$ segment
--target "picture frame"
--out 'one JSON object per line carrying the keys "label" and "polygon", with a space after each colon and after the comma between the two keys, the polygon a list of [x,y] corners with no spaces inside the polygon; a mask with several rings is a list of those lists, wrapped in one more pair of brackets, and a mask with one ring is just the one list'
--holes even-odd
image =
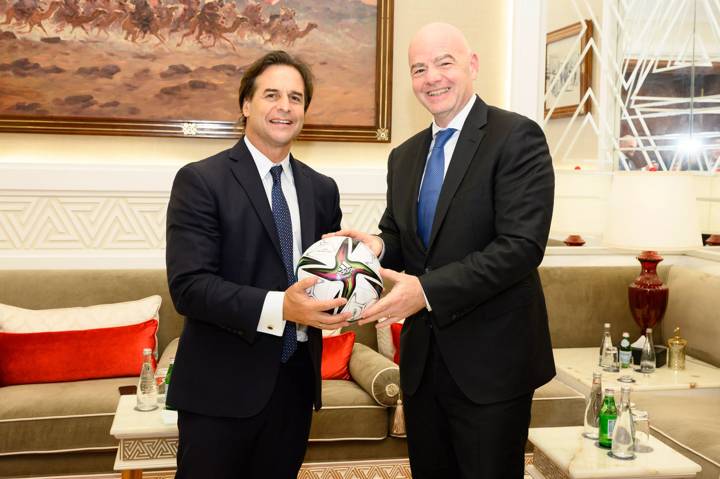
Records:
{"label": "picture frame", "polygon": [[[546,37],[544,115],[547,119],[548,114],[552,110],[550,118],[560,118],[574,115],[591,84],[592,76],[592,51],[588,51],[582,59],[580,57],[593,35],[593,25],[591,20],[585,20],[548,33]],[[582,104],[579,114],[586,114],[591,112],[591,104],[588,100]]]}
{"label": "picture frame", "polygon": [[[394,0],[350,0],[322,7],[312,0],[78,0],[11,0],[0,3],[0,22],[14,15],[9,24],[0,24],[0,132],[211,138],[238,138],[242,133],[237,93],[243,70],[255,59],[270,50],[284,49],[309,63],[315,77],[315,92],[299,139],[321,141],[390,142]],[[22,3],[35,5],[34,10],[25,10],[26,19],[9,10]],[[251,15],[259,8],[259,20]],[[205,11],[214,2],[214,11]]]}

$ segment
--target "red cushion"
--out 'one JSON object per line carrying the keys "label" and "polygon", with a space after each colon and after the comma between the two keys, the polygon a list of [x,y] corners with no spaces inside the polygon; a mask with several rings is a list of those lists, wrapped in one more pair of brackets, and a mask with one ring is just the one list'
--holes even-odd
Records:
{"label": "red cushion", "polygon": [[24,384],[69,381],[98,378],[138,376],[142,365],[142,348],[155,348],[156,344],[155,334],[158,326],[158,320],[152,319],[142,323],[119,327],[55,332],[23,333],[0,332],[0,386]]}
{"label": "red cushion", "polygon": [[390,325],[393,344],[395,349],[393,361],[397,364],[399,364],[400,356],[400,336],[403,325],[402,323],[394,323]]}
{"label": "red cushion", "polygon": [[355,332],[348,332],[335,336],[323,337],[323,345],[321,369],[321,375],[322,379],[339,379],[350,380],[351,378],[348,367],[355,340]]}

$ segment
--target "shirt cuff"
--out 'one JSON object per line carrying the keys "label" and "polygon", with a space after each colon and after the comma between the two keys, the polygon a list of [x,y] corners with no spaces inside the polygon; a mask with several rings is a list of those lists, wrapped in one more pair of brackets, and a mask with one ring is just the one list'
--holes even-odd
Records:
{"label": "shirt cuff", "polygon": [[383,240],[380,236],[376,236],[381,242],[381,251],[379,255],[378,256],[378,260],[381,262],[385,254],[385,244]]}
{"label": "shirt cuff", "polygon": [[431,305],[430,304],[428,300],[424,290],[421,284],[421,291],[422,291],[425,302],[426,308],[428,311],[432,311]]}
{"label": "shirt cuff", "polygon": [[269,291],[266,296],[264,302],[257,328],[257,332],[264,333],[280,337],[282,337],[286,322],[283,317],[284,292],[276,291]]}

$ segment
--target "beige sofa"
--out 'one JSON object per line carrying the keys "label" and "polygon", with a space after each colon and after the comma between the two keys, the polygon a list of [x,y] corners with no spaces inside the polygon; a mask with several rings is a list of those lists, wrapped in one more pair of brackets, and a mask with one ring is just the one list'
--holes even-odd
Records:
{"label": "beige sofa", "polygon": [[[111,472],[117,447],[109,431],[118,397],[117,386],[135,384],[135,377],[0,388],[0,477],[63,475]],[[323,389],[325,409],[314,416],[306,462],[343,461],[407,457],[406,441],[388,436],[388,424],[391,411],[375,401],[393,403],[382,383],[371,384],[376,371],[393,366],[371,350],[378,349],[374,328],[367,326],[356,329],[357,343],[349,369],[355,381],[326,381]],[[156,270],[119,271],[0,271],[0,302],[28,308],[49,308],[123,301],[158,293],[163,297],[159,336],[160,350],[165,350],[163,363],[173,351],[173,339],[180,335],[183,319],[174,310],[169,300],[164,271]],[[614,332],[637,330],[629,314],[626,287],[638,273],[638,267],[542,267],[540,271],[547,301],[553,345],[557,348],[598,346],[603,322],[612,322]],[[703,478],[718,479],[720,425],[715,411],[720,411],[720,389],[686,391],[672,395],[659,392],[638,394],[635,400],[651,414],[657,436],[703,466]],[[690,341],[690,354],[716,365],[720,365],[719,341],[720,279],[686,268],[661,268],[661,275],[671,286],[670,305],[663,325],[666,330],[679,324]],[[531,427],[581,425],[584,408],[584,396],[556,379],[536,391],[533,402]],[[681,412],[665,413],[681,403]]]}
{"label": "beige sofa", "polygon": [[[547,301],[553,348],[586,347],[598,347],[604,322],[611,322],[615,342],[619,341],[621,331],[628,331],[635,335],[639,329],[630,316],[627,300],[627,286],[638,275],[639,267],[554,267],[541,269],[540,273]],[[697,477],[703,479],[718,479],[720,475],[720,387],[634,393],[632,399],[639,408],[649,412],[653,435],[701,466],[703,471]],[[664,343],[672,334],[675,327],[680,326],[682,336],[688,340],[688,354],[715,367],[720,367],[720,277],[683,266],[660,267],[659,274],[670,289],[668,308],[656,338],[656,343]],[[582,425],[582,412],[573,418],[575,425]]]}
{"label": "beige sofa", "polygon": [[[119,395],[118,387],[136,385],[136,377],[116,378],[0,387],[0,477],[16,477],[108,473],[112,471],[118,443],[109,433]],[[405,441],[388,436],[390,410],[387,406],[396,403],[399,386],[398,366],[373,350],[377,345],[373,327],[356,330],[356,340],[349,366],[353,381],[332,380],[323,382],[324,408],[314,416],[306,461],[353,460],[402,457],[407,455]],[[34,309],[80,306],[126,301],[157,294],[162,296],[157,350],[162,352],[160,366],[164,366],[175,351],[184,320],[175,311],[170,300],[164,270],[71,271],[0,271],[0,303]]]}

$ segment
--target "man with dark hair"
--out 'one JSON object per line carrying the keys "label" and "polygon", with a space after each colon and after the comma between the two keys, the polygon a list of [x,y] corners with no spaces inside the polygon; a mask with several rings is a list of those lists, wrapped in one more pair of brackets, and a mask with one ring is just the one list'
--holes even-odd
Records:
{"label": "man with dark hair", "polygon": [[410,462],[413,479],[522,479],[533,392],[555,375],[545,301],[537,269],[543,257],[552,217],[554,185],[553,168],[545,137],[539,126],[525,117],[487,105],[473,91],[473,81],[478,74],[479,62],[461,31],[451,25],[436,22],[421,28],[411,41],[408,56],[412,86],[416,97],[433,118],[432,124],[394,149],[389,157],[387,206],[379,225],[380,237],[353,231],[338,232],[365,241],[382,259],[384,277],[395,284],[389,294],[365,311],[361,323],[379,321],[378,328],[406,318],[401,331],[400,364]]}
{"label": "man with dark hair", "polygon": [[331,178],[319,174],[290,155],[291,143],[301,130],[312,91],[310,68],[284,52],[271,52],[253,63],[242,76],[240,100],[246,135],[232,148],[180,169],[174,181],[167,213],[167,267],[169,287],[176,310],[187,317],[176,356],[167,404],[178,410],[178,479],[270,478],[287,479],[296,477],[304,457],[313,407],[320,408],[321,329],[334,329],[347,325],[350,314],[331,315],[323,312],[346,303],[342,298],[322,302],[309,298],[304,291],[315,282],[311,279],[296,282],[294,270],[302,252],[325,233],[339,229],[341,217],[338,188]]}

